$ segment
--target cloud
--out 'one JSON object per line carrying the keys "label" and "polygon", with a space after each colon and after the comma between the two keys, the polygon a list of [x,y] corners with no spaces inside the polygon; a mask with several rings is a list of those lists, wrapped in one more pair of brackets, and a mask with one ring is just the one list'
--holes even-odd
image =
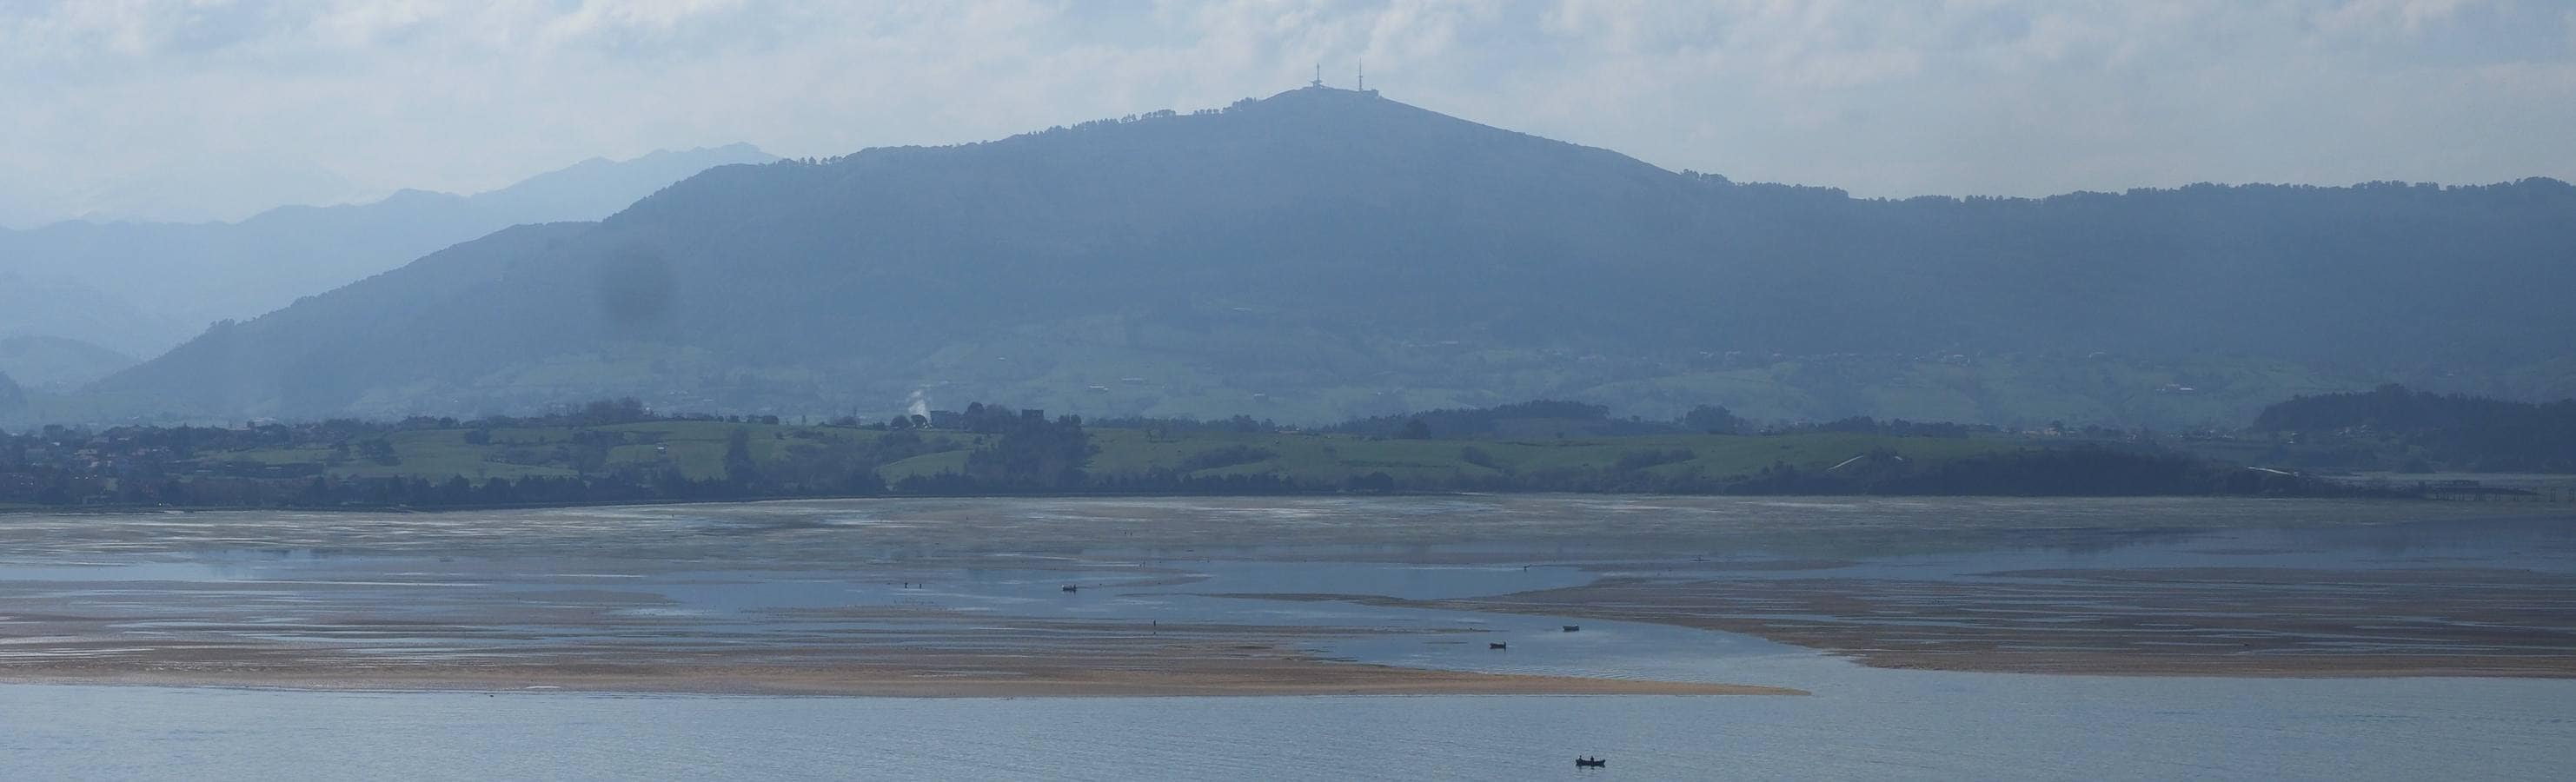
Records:
{"label": "cloud", "polygon": [[836,2],[465,0],[344,0],[292,3],[197,0],[0,2],[0,169],[26,173],[0,184],[0,203],[58,216],[106,207],[83,194],[154,192],[155,172],[227,170],[205,160],[296,161],[303,194],[286,185],[174,192],[165,212],[235,217],[284,200],[346,198],[325,188],[482,190],[582,158],[747,140],[786,155],[833,155],[875,145],[966,141],[1148,109],[1216,106],[1302,84],[1318,61],[1337,85],[1362,61],[1387,96],[1480,121],[1623,151],[1663,166],[1844,187],[1866,194],[2050,192],[2213,181],[2497,180],[2537,174],[2576,178],[2576,154],[2557,141],[2576,130],[2576,13],[2547,0],[1949,0],[1945,1],[1339,0]]}

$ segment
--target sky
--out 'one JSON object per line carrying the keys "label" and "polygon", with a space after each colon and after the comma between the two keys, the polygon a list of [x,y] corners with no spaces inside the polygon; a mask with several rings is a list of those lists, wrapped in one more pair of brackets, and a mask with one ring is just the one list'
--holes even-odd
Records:
{"label": "sky", "polygon": [[315,0],[0,0],[0,225],[20,227],[60,219],[236,219],[279,204],[358,201],[407,187],[471,194],[586,159],[746,141],[783,156],[831,156],[873,146],[955,143],[1164,108],[1188,111],[1303,86],[1319,63],[1329,84],[1349,87],[1360,66],[1386,97],[1492,125],[1619,151],[1666,168],[1844,188],[1859,196],[2029,195],[2218,182],[2350,183],[2377,180],[2485,183],[2540,175],[2576,181],[2576,2],[2552,0],[1355,0],[754,2],[750,0]]}

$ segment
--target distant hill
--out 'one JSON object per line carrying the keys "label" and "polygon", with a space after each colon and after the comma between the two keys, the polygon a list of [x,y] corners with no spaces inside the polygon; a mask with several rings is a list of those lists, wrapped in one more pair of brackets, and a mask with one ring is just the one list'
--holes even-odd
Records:
{"label": "distant hill", "polygon": [[[148,345],[160,343],[185,330],[184,322],[165,313],[144,310],[124,298],[82,282],[34,276],[12,267],[6,257],[0,257],[0,338],[24,336],[75,341],[98,345]],[[0,372],[21,369],[0,357]]]}
{"label": "distant hill", "polygon": [[138,363],[138,358],[83,341],[60,337],[23,335],[0,337],[0,368],[25,384],[59,390],[71,390]]}
{"label": "distant hill", "polygon": [[377,202],[359,205],[277,208],[236,223],[62,223],[21,231],[0,231],[0,277],[80,293],[75,296],[0,293],[0,335],[25,334],[73,338],[140,355],[154,355],[195,335],[216,319],[246,319],[400,265],[434,250],[516,224],[599,219],[652,192],[713,166],[774,160],[753,147],[740,145],[651,154],[621,163],[595,159],[498,190],[470,196],[404,190]]}
{"label": "distant hill", "polygon": [[749,144],[738,143],[725,146],[678,151],[662,150],[624,161],[592,158],[565,168],[535,176],[505,188],[471,196],[466,199],[482,208],[525,216],[521,223],[595,220],[626,208],[644,196],[706,170],[722,165],[767,163],[779,159]]}
{"label": "distant hill", "polygon": [[1305,88],[1211,112],[1157,113],[951,147],[874,149],[836,160],[713,168],[599,222],[507,230],[199,339],[92,388],[98,408],[145,416],[462,415],[632,394],[661,409],[884,415],[917,398],[1012,398],[1084,415],[1253,415],[1296,423],[1554,397],[1660,417],[1714,403],[1756,420],[1861,416],[2004,423],[2239,424],[2277,398],[2411,377],[2510,378],[2535,392],[2576,391],[2576,372],[2556,369],[2576,324],[2563,299],[2576,275],[2576,187],[2545,178],[2490,186],[2203,186],[2035,199],[1854,200],[1839,190],[1740,183],[1466,121],[1356,91]]}

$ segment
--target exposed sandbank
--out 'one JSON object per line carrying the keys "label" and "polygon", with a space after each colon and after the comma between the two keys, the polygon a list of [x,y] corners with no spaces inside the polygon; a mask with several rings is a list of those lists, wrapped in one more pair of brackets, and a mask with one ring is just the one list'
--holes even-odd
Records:
{"label": "exposed sandbank", "polygon": [[0,682],[188,686],[227,686],[330,690],[386,690],[545,691],[901,697],[1101,697],[1383,695],[1805,695],[1795,689],[1725,684],[1451,672],[1327,662],[1282,661],[1272,664],[1139,670],[1036,666],[1006,671],[862,666],[670,667],[605,665],[423,666],[394,668],[308,667],[228,667],[191,664],[135,667],[13,666],[0,670]]}
{"label": "exposed sandbank", "polygon": [[1343,600],[1378,605],[1650,622],[1742,633],[1833,653],[1878,667],[2015,673],[2288,677],[2499,677],[2576,678],[2576,577],[2512,569],[2412,568],[2362,570],[2206,567],[2016,571],[1955,580],[1876,578],[1721,579],[1611,577],[1583,586],[1448,601],[1326,595],[1244,595],[1288,600]]}
{"label": "exposed sandbank", "polygon": [[2276,526],[2365,530],[2423,518],[2469,519],[2487,510],[2421,502],[1585,497],[848,501],[404,515],[286,512],[104,517],[24,516],[1,526],[0,583],[0,679],[420,690],[430,688],[943,695],[1780,692],[1768,688],[1390,669],[1317,658],[1320,639],[1466,629],[1377,622],[1365,615],[1240,624],[1224,609],[1153,623],[1100,603],[1131,590],[1178,594],[1238,561],[1320,576],[1252,581],[1236,589],[1366,589],[1333,578],[1337,562],[1578,566],[1604,578],[1586,586],[1539,590],[1529,581],[1481,578],[1474,598],[1408,601],[1336,593],[1307,599],[1653,622],[1747,633],[1891,667],[2055,673],[2283,676],[2576,676],[2576,577],[2482,567],[2446,548],[2374,553],[2362,569],[2201,568],[2063,569],[1923,577],[1860,566],[1898,556],[1968,559],[1999,549],[2107,550],[2191,544],[2192,562],[2292,554],[2280,544],[2194,543],[2207,531]]}

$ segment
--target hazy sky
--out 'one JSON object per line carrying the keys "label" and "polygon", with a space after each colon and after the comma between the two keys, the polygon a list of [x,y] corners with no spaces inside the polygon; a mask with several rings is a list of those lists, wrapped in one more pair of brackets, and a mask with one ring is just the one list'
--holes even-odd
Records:
{"label": "hazy sky", "polygon": [[1301,85],[1319,60],[1330,83],[1346,86],[1360,60],[1386,96],[1477,121],[1621,151],[1659,165],[1761,180],[1840,186],[1862,195],[2031,194],[2220,181],[2352,182],[2379,179],[2463,183],[2576,174],[2576,1],[2556,0],[1717,0],[1043,2],[1032,0],[843,3],[710,0],[366,0],[262,3],[215,0],[0,0],[0,225],[77,215],[231,219],[282,202],[333,202],[408,186],[471,193],[590,157],[747,141],[784,156],[835,155],[869,146],[960,142],[1152,109],[1212,107]]}

